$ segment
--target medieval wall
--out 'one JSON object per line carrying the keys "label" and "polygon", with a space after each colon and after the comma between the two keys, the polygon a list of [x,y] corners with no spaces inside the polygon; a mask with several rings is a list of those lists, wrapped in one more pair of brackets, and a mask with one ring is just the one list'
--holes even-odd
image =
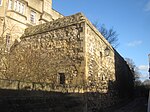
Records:
{"label": "medieval wall", "polygon": [[[84,64],[84,49],[83,45],[84,33],[83,29],[84,23],[83,23],[76,21],[75,20],[76,24],[72,24],[71,22],[79,16],[77,16],[72,17],[67,17],[63,19],[58,20],[54,22],[50,22],[47,26],[47,24],[36,26],[38,27],[32,27],[26,30],[24,37],[22,37],[21,41],[14,44],[11,49],[9,62],[10,66],[7,70],[7,74],[8,74],[7,78],[15,80],[18,80],[34,82],[42,82],[54,84],[55,88],[57,86],[66,86],[66,88],[71,88],[67,90],[71,90],[72,87],[75,88],[77,87],[83,89],[84,81],[84,73],[85,69]],[[43,27],[44,25],[48,27],[50,31],[43,32],[42,33],[39,27]],[[40,31],[41,33],[32,34],[35,30]],[[65,79],[61,79],[61,74],[63,74]],[[30,31],[30,34],[28,35],[27,31]],[[68,26],[63,25],[65,20],[66,22],[64,23]],[[53,27],[49,28],[52,24]],[[61,80],[65,80],[62,83]]]}
{"label": "medieval wall", "polygon": [[[21,38],[20,42],[16,41],[10,50],[10,54],[8,55],[7,66],[4,74],[0,78],[3,79],[7,79],[6,81],[1,79],[0,83],[13,86],[13,88],[25,88],[30,86],[30,89],[43,88],[48,91],[71,92],[84,92],[85,97],[85,106],[89,112],[95,109],[105,108],[110,106],[120,101],[119,99],[118,92],[123,95],[128,96],[131,92],[125,90],[132,90],[129,85],[132,84],[132,76],[131,72],[129,68],[122,57],[118,54],[104,38],[80,12],[78,14],[66,17],[61,18],[54,21],[50,22],[40,25],[31,27],[26,29],[24,34]],[[109,51],[108,55],[105,54],[106,47]],[[120,91],[120,89],[125,91],[127,92],[121,93]],[[129,92],[129,94],[126,93]]]}
{"label": "medieval wall", "polygon": [[[129,71],[126,64],[122,58],[115,58],[120,55],[117,54],[106,40],[102,36],[91,24],[82,14],[77,14],[72,16],[66,17],[47,23],[29,28],[25,30],[25,34],[21,37],[21,41],[16,43],[12,46],[10,54],[9,64],[8,70],[6,70],[6,74],[8,74],[7,79],[9,78],[15,80],[39,82],[55,83],[56,85],[60,85],[60,74],[64,74],[65,76],[63,80],[65,80],[63,83],[70,86],[75,86],[79,85],[83,87],[84,86],[87,92],[94,92],[98,91],[102,93],[107,93],[114,90],[113,89],[117,77],[118,80],[118,76],[123,76],[122,74],[118,75],[117,76],[119,69],[123,69],[125,71]],[[105,48],[109,49],[109,55],[105,54]],[[124,76],[127,76],[128,72],[125,73]],[[6,76],[2,76],[2,78],[6,79]]]}
{"label": "medieval wall", "polygon": [[[114,56],[114,52],[112,48],[104,38],[101,34],[96,32],[97,30],[92,27],[92,25],[88,24],[86,26],[86,49],[87,69],[86,67],[87,72],[86,73],[87,83],[91,88],[92,86],[96,89],[97,87],[97,90],[93,90],[96,91],[102,92],[106,93],[108,90],[109,81],[115,82],[115,75]],[[109,51],[109,55],[107,56],[106,57],[105,50],[107,47]]]}
{"label": "medieval wall", "polygon": [[133,96],[134,86],[134,76],[128,65],[121,55],[115,50],[114,49],[115,57],[115,69],[116,85],[116,89],[118,90],[119,96],[120,97],[122,98],[131,97]]}
{"label": "medieval wall", "polygon": [[[85,32],[85,45],[86,53],[85,51],[86,59],[86,74],[87,96],[87,110],[90,111],[103,111],[100,109],[108,107],[116,103],[118,103],[119,99],[118,98],[118,92],[115,87],[116,86],[116,82],[115,69],[116,71],[115,64],[115,56],[113,48],[111,46],[106,40],[91,23],[87,20],[86,19]],[[108,54],[106,53],[108,51],[109,52]]]}

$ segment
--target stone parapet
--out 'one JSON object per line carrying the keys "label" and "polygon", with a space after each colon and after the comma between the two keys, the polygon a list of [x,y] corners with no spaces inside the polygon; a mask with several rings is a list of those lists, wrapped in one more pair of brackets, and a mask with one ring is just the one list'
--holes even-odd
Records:
{"label": "stone parapet", "polygon": [[32,26],[26,29],[23,36],[21,38],[37,34],[39,34],[53,30],[61,28],[72,25],[78,23],[80,23],[86,20],[85,15],[84,17],[82,13],[78,13],[74,15],[61,18],[58,19],[50,22],[35,26]]}

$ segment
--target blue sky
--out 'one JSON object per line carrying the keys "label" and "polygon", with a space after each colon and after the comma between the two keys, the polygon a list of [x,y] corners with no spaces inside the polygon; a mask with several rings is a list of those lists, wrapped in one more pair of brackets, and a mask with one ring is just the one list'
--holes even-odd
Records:
{"label": "blue sky", "polygon": [[106,24],[104,25],[108,28],[112,28],[113,27],[115,31],[119,34],[118,39],[119,37],[119,46],[117,47],[117,51],[125,58],[131,58],[135,63],[142,75],[141,74],[141,79],[143,80],[148,78],[148,55],[150,52],[150,0],[62,0],[64,1],[57,0],[53,0],[53,8],[64,15],[67,16],[80,12],[82,12],[91,22],[95,22],[97,21],[102,24]]}

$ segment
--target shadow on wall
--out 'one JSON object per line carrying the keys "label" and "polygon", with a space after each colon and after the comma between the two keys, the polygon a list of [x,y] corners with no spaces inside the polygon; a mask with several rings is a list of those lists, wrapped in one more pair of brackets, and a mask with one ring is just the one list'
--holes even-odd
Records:
{"label": "shadow on wall", "polygon": [[5,112],[103,112],[101,107],[95,107],[98,106],[96,101],[94,104],[93,102],[93,98],[97,97],[95,96],[100,96],[99,93],[83,93],[85,94],[79,93],[70,93],[52,92],[37,91],[17,90],[9,90],[1,89],[0,92],[0,111]]}
{"label": "shadow on wall", "polygon": [[115,68],[116,84],[116,89],[118,90],[120,98],[128,98],[133,97],[134,93],[134,76],[132,72],[126,62],[119,54],[116,50],[114,50],[115,52]]}
{"label": "shadow on wall", "polygon": [[108,85],[108,89],[107,93],[94,92],[78,93],[70,93],[64,92],[66,93],[60,92],[44,91],[39,88],[37,90],[33,90],[26,87],[18,89],[19,90],[5,89],[0,89],[0,111],[5,112],[51,112],[105,112],[108,110],[113,108],[113,106],[120,103],[121,99],[118,98],[118,96],[117,92],[113,89],[115,85],[115,82],[113,82],[109,81]]}
{"label": "shadow on wall", "polygon": [[106,99],[108,98],[108,94],[96,93],[71,93],[53,92],[40,91],[30,90],[17,90],[1,89],[0,92],[0,111],[3,112],[104,112],[104,111],[109,104],[106,103],[111,103]]}
{"label": "shadow on wall", "polygon": [[32,91],[26,90],[11,90],[1,89],[0,92],[0,111],[3,112],[83,112],[83,110],[82,110],[84,106],[83,94],[75,94],[77,95],[72,94],[56,92],[50,92],[38,91],[30,90]]}
{"label": "shadow on wall", "polygon": [[[61,112],[104,112],[108,109],[110,109],[115,105],[119,104],[120,102],[130,98],[133,97],[134,90],[133,75],[128,66],[122,57],[115,51],[115,72],[116,80],[115,82],[111,81],[107,82],[106,88],[102,82],[101,90],[102,89],[108,89],[108,91],[106,92],[91,92],[81,93],[82,90],[88,89],[84,86],[80,88],[76,87],[67,86],[67,85],[60,86],[56,86],[52,84],[44,83],[40,83],[26,82],[16,81],[0,80],[0,82],[1,88],[7,87],[5,89],[1,89],[0,91],[0,111],[5,112],[10,112],[8,111],[15,112]],[[66,90],[70,90],[73,88],[75,89],[70,93]],[[91,86],[90,89],[96,88],[95,86]],[[57,92],[54,90],[59,90],[62,92]],[[9,90],[11,89],[16,89],[14,90]],[[51,92],[54,91],[56,92]]]}

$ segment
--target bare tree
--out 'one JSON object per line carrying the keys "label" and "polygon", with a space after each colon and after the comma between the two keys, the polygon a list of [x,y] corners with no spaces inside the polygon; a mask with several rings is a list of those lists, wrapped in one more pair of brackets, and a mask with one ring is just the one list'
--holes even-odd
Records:
{"label": "bare tree", "polygon": [[135,80],[138,80],[140,76],[140,73],[133,60],[129,58],[125,58],[126,61],[129,67],[133,73]]}
{"label": "bare tree", "polygon": [[119,45],[118,40],[118,34],[117,33],[113,28],[107,29],[104,24],[101,24],[101,25],[97,22],[93,23],[93,24],[101,33],[110,44],[115,48]]}
{"label": "bare tree", "polygon": [[150,80],[148,79],[146,79],[143,83],[144,86],[149,89],[150,87]]}
{"label": "bare tree", "polygon": [[10,64],[9,59],[9,55],[10,57],[9,52],[10,48],[13,43],[12,39],[13,41],[14,37],[16,39],[20,37],[18,36],[22,34],[22,29],[20,28],[19,27],[17,24],[13,23],[8,19],[9,20],[4,20],[4,23],[1,23],[0,29],[1,27],[0,36],[0,78],[7,78],[7,72],[6,72],[10,65],[9,62]]}

